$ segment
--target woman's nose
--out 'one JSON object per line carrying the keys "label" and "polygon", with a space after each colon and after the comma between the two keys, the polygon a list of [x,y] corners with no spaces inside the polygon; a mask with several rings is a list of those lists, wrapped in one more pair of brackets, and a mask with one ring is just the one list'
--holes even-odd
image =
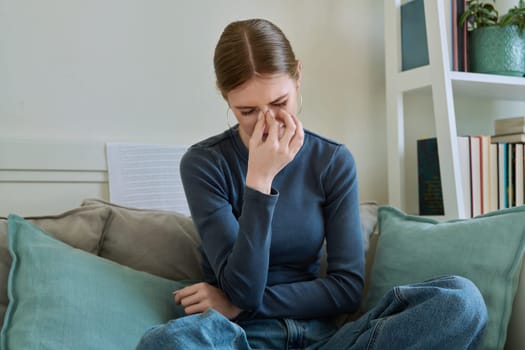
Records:
{"label": "woman's nose", "polygon": [[264,107],[266,108],[261,108],[260,111],[265,117],[269,112],[270,114],[270,115],[274,116],[276,115],[276,111],[273,108],[269,107]]}

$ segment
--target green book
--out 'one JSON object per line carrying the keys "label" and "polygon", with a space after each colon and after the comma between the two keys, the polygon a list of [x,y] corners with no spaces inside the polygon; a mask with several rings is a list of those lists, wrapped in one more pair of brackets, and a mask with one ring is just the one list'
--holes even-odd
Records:
{"label": "green book", "polygon": [[401,40],[402,62],[402,69],[403,71],[429,64],[429,59],[426,28],[424,6],[424,0],[414,0],[409,2],[402,4],[400,9],[401,23]]}
{"label": "green book", "polygon": [[419,211],[419,215],[444,215],[443,193],[441,181],[439,161],[437,139],[438,138],[432,138],[417,140],[417,158],[418,180]]}

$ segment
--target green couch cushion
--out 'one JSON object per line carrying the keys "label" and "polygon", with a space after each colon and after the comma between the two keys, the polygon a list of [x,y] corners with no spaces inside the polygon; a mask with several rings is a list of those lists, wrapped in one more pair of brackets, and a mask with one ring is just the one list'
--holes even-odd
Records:
{"label": "green couch cushion", "polygon": [[470,219],[439,222],[428,218],[408,215],[395,208],[386,206],[378,209],[379,237],[370,279],[370,288],[364,303],[365,310],[369,310],[393,286],[419,282],[440,276],[453,274],[468,278],[475,283],[480,290],[487,306],[489,320],[484,338],[482,349],[503,349],[506,337],[506,332],[518,284],[524,250],[525,234],[525,206],[497,211]]}
{"label": "green couch cushion", "polygon": [[10,300],[0,338],[1,349],[133,349],[144,332],[153,325],[163,323],[184,314],[183,309],[174,304],[172,292],[186,284],[169,280],[146,273],[137,271],[72,247],[49,236],[41,229],[17,216],[11,215],[8,220],[9,249],[13,259],[9,277],[8,292]]}
{"label": "green couch cushion", "polygon": [[[40,227],[54,237],[74,247],[96,254],[99,252],[102,242],[104,228],[111,213],[111,209],[102,207],[85,207],[83,208],[76,208],[60,214],[34,217],[26,217],[25,219],[39,227]],[[4,315],[8,305],[7,286],[8,276],[12,260],[8,250],[8,241],[7,218],[0,217],[0,329],[3,324]]]}

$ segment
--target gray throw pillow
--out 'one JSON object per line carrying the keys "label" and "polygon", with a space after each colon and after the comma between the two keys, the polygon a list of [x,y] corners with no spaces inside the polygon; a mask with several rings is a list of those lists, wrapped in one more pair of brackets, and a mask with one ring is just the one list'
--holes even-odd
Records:
{"label": "gray throw pillow", "polygon": [[180,213],[158,210],[137,209],[121,206],[108,202],[96,199],[87,199],[82,202],[83,207],[89,206],[110,208],[112,213],[105,228],[103,242],[99,255],[103,257],[137,270],[148,272],[155,275],[174,280],[195,280],[202,279],[201,264],[201,258],[198,248],[200,244],[200,239],[191,218]]}

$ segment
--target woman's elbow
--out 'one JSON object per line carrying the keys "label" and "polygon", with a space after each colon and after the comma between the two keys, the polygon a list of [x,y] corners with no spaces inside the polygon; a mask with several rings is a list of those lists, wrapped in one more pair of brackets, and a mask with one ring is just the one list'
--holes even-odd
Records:
{"label": "woman's elbow", "polygon": [[246,311],[256,311],[262,306],[265,287],[265,281],[258,283],[254,283],[254,281],[249,281],[244,279],[238,278],[234,280],[223,278],[220,282],[220,287],[226,294],[234,305]]}
{"label": "woman's elbow", "polygon": [[247,311],[254,311],[258,310],[261,306],[263,298],[263,293],[253,293],[247,292],[249,293],[232,293],[235,295],[230,295],[231,302],[236,306],[241,309]]}

